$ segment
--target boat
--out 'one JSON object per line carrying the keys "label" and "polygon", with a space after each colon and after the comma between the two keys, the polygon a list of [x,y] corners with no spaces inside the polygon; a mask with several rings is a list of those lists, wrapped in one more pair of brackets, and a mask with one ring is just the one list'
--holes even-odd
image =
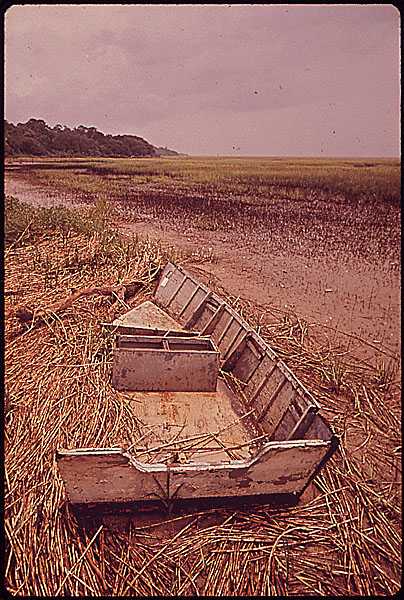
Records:
{"label": "boat", "polygon": [[[139,422],[143,423],[145,433],[133,447],[58,449],[56,459],[69,501],[75,506],[130,505],[140,509],[150,506],[172,507],[176,503],[197,500],[226,504],[226,500],[266,499],[284,497],[296,502],[338,448],[338,437],[322,415],[317,400],[262,337],[222,298],[181,266],[168,262],[162,270],[151,297],[112,322],[101,324],[114,339],[111,385],[133,403]],[[157,429],[160,434],[145,444],[148,433]]]}

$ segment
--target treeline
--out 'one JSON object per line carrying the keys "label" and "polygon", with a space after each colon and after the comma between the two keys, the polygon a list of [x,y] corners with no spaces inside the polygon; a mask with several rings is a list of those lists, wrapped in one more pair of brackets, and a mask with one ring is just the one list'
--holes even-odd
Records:
{"label": "treeline", "polygon": [[157,148],[142,138],[134,135],[105,135],[94,127],[86,127],[82,125],[72,129],[64,125],[57,124],[53,128],[47,125],[44,120],[31,118],[25,123],[14,124],[5,121],[5,156],[92,156],[115,157],[148,156],[158,156],[166,153],[179,154],[174,151],[164,148]]}

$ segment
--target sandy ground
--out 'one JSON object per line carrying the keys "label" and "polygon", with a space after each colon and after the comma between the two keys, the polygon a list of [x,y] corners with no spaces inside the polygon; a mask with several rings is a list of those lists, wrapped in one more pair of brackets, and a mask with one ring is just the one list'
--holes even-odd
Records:
{"label": "sandy ground", "polygon": [[[251,232],[251,238],[239,238],[230,232],[211,232],[194,228],[185,230],[181,223],[167,223],[143,217],[143,220],[119,221],[115,223],[122,231],[138,233],[195,255],[195,264],[206,273],[205,280],[213,279],[232,294],[266,307],[273,307],[288,314],[293,313],[306,320],[309,324],[318,323],[323,326],[322,331],[328,333],[331,343],[336,343],[340,340],[349,345],[349,350],[366,360],[387,363],[400,355],[400,308],[401,294],[399,265],[387,262],[377,265],[371,265],[352,260],[343,265],[332,260],[316,259],[314,251],[310,260],[298,254],[271,252],[270,244],[264,243]],[[33,186],[19,178],[16,174],[8,172],[5,179],[5,192],[26,201],[47,206],[55,204],[76,204],[74,197],[54,191]],[[200,256],[207,258],[200,264]],[[188,265],[192,267],[192,257]]]}

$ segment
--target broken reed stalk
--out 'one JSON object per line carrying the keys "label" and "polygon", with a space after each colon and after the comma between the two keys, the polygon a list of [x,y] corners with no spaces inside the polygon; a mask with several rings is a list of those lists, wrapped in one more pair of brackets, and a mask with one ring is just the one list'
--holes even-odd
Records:
{"label": "broken reed stalk", "polygon": [[[399,386],[384,387],[374,379],[374,372],[352,361],[338,393],[330,391],[334,361],[330,347],[319,347],[302,324],[292,328],[290,323],[261,323],[262,334],[318,398],[343,440],[341,448],[297,505],[291,508],[263,506],[234,511],[225,508],[188,512],[159,523],[151,523],[141,516],[117,529],[95,518],[79,522],[68,503],[53,457],[57,447],[136,446],[150,435],[158,439],[158,431],[147,429],[121,394],[112,389],[108,379],[111,362],[108,343],[97,323],[113,319],[117,309],[103,296],[87,295],[74,305],[74,310],[58,311],[55,319],[45,322],[41,330],[29,329],[6,346],[6,386],[8,400],[5,413],[5,499],[6,585],[10,594],[54,596],[58,591],[73,596],[104,595],[307,595],[393,594],[399,589],[401,577],[401,516],[400,457],[395,450],[401,445]],[[145,244],[127,264],[117,257],[99,265],[96,274],[85,268],[89,242],[77,235],[70,242],[76,246],[79,267],[62,269],[68,250],[63,244],[45,240],[36,246],[10,251],[6,259],[6,278],[8,289],[21,289],[22,305],[47,307],[63,302],[70,288],[112,287],[121,279],[145,283],[135,300],[146,299],[154,271],[164,260],[158,247]],[[31,268],[39,253],[51,255],[61,265],[59,285],[45,286],[46,263]],[[14,296],[5,298],[6,340],[15,330]],[[254,325],[254,307],[251,303],[242,309]],[[189,441],[190,448],[209,442],[207,436]],[[176,448],[180,440],[175,433],[171,441]],[[187,527],[180,526],[185,518],[191,520]],[[92,239],[91,248],[96,249],[98,240]],[[308,491],[316,493],[311,500]]]}
{"label": "broken reed stalk", "polygon": [[129,283],[106,287],[93,287],[81,289],[74,292],[64,300],[56,302],[48,307],[44,310],[38,312],[26,306],[19,306],[14,311],[14,316],[20,321],[24,323],[28,323],[35,320],[37,325],[44,322],[49,317],[55,317],[59,313],[70,307],[74,302],[80,298],[96,295],[105,296],[114,296],[119,300],[127,300],[143,288],[143,282],[135,281]]}
{"label": "broken reed stalk", "polygon": [[[201,451],[205,450],[205,445],[211,441],[216,441],[218,445],[217,451],[221,448],[226,452],[248,446],[252,443],[268,437],[267,434],[253,438],[247,442],[233,447],[227,445],[219,438],[222,434],[236,425],[249,416],[254,410],[252,409],[215,432],[208,432],[181,438],[179,437],[183,427],[169,440],[157,446],[143,448],[139,448],[138,443],[131,444],[126,450],[128,452],[134,445],[138,445],[135,455],[136,459],[146,454],[158,453],[162,450],[173,451],[190,452]],[[141,442],[139,437],[138,442]]]}

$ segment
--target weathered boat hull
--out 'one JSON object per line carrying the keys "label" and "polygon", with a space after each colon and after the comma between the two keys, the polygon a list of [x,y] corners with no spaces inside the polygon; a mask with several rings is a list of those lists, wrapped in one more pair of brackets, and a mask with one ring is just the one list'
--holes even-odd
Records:
{"label": "weathered boat hull", "polygon": [[59,469],[68,491],[69,499],[73,504],[80,504],[114,502],[145,502],[159,499],[165,506],[170,501],[187,499],[252,495],[289,494],[300,496],[317,472],[320,465],[329,458],[336,448],[336,438],[326,441],[314,440],[270,443],[254,458],[249,461],[230,461],[226,464],[191,463],[186,465],[144,464],[138,461],[121,449],[102,449],[60,450],[57,455]]}
{"label": "weathered boat hull", "polygon": [[[139,417],[149,428],[161,424],[163,429],[171,421],[184,432],[182,438],[170,433],[166,446],[173,450],[160,459],[157,453],[151,462],[139,459],[159,449],[147,449],[135,455],[121,448],[60,450],[57,454],[58,465],[70,501],[74,504],[112,503],[121,502],[150,503],[158,501],[167,506],[174,502],[195,499],[212,499],[248,496],[289,495],[299,497],[338,447],[338,439],[318,411],[320,407],[312,395],[261,337],[224,301],[182,268],[168,262],[162,273],[151,302],[142,305],[110,325],[127,336],[119,337],[116,352],[116,372],[122,373],[121,362],[125,348],[142,335],[153,336],[169,335],[174,347],[176,338],[197,333],[199,337],[192,337],[183,343],[185,348],[203,336],[210,336],[220,355],[220,377],[217,390],[203,391],[195,377],[195,390],[166,392],[161,383],[154,388],[147,371],[147,360],[152,358],[153,343],[140,370],[134,370],[133,401]],[[196,447],[185,444],[186,440],[200,439],[216,444],[210,449],[205,442]],[[189,387],[192,376],[191,370],[181,375]],[[163,370],[163,362],[155,372]]]}

